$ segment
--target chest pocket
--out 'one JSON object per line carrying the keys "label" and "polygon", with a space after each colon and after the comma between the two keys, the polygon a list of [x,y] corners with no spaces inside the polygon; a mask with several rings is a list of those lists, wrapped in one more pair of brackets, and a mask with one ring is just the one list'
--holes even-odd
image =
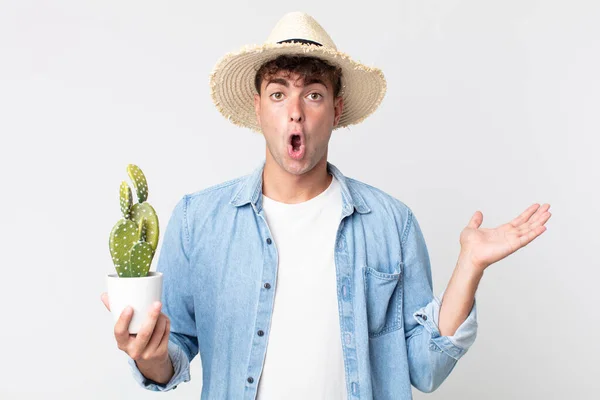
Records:
{"label": "chest pocket", "polygon": [[370,338],[379,336],[402,327],[402,286],[401,281],[402,277],[403,263],[398,263],[398,273],[386,273],[367,266],[363,268],[369,335]]}

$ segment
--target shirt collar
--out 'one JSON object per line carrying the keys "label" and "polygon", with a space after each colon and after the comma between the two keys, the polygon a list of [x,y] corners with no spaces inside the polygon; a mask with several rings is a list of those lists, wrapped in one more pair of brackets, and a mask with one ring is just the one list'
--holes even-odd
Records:
{"label": "shirt collar", "polygon": [[[262,188],[263,172],[266,160],[263,160],[259,166],[250,174],[243,178],[240,187],[233,196],[230,202],[233,206],[238,207],[250,203],[257,214],[262,211]],[[348,180],[337,167],[327,161],[327,169],[338,181],[341,187],[343,211],[343,215],[349,215],[355,210],[362,214],[367,213],[371,211],[360,194],[353,188],[348,185]]]}

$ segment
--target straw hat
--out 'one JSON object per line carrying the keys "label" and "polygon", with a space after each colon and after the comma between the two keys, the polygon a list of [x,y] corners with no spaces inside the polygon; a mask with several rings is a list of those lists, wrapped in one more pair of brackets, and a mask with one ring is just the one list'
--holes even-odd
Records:
{"label": "straw hat", "polygon": [[381,102],[386,92],[386,83],[383,73],[380,69],[364,65],[351,59],[347,54],[340,52],[326,31],[308,14],[300,12],[292,12],[285,15],[279,20],[264,44],[260,45],[246,45],[236,52],[226,54],[216,64],[210,75],[210,84],[212,100],[219,111],[234,124],[251,129],[260,133],[261,129],[256,118],[254,106],[254,96],[256,92],[254,81],[256,72],[262,64],[284,54],[290,55],[294,54],[316,56],[342,68],[342,86],[340,94],[344,102],[343,112],[335,129],[359,123],[375,111]]}

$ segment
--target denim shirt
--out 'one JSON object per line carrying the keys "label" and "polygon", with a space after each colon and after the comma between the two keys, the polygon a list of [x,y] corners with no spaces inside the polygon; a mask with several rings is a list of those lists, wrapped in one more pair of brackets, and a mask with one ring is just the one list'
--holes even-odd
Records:
{"label": "denim shirt", "polygon": [[[145,379],[130,356],[128,361],[135,379],[144,388],[154,391],[169,391],[190,380],[190,362],[199,353],[202,365],[202,399],[255,399],[267,348],[277,279],[278,253],[262,210],[262,183],[263,163],[250,174],[183,196],[174,208],[165,231],[156,270],[163,273],[162,311],[171,321],[168,351],[176,374],[164,385]],[[340,182],[343,202],[334,250],[340,330],[348,400],[412,399],[411,385],[423,392],[432,392],[440,386],[475,340],[477,331],[476,302],[453,336],[442,336],[437,325],[443,291],[437,298],[433,293],[430,261],[424,237],[414,214],[408,206],[379,189],[345,176],[329,161],[326,169]]]}

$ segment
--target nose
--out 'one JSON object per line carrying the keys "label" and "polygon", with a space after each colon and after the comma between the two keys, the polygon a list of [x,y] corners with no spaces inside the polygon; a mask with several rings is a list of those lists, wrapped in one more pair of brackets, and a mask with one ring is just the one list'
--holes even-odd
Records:
{"label": "nose", "polygon": [[302,122],[304,118],[302,104],[302,100],[297,96],[291,96],[289,103],[289,117],[291,122]]}

